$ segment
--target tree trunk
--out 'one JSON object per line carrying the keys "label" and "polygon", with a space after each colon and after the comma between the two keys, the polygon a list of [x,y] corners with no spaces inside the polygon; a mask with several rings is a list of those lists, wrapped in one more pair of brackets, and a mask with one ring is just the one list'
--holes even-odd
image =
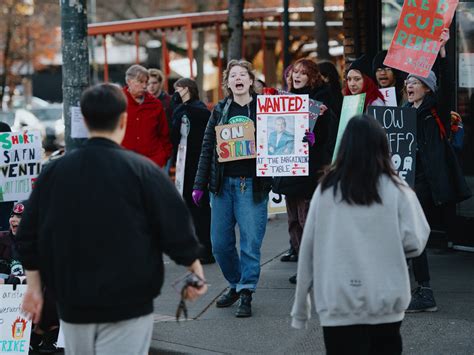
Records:
{"label": "tree trunk", "polygon": [[6,27],[5,46],[3,52],[3,72],[0,78],[0,112],[3,107],[3,100],[5,93],[5,89],[7,85],[7,80],[9,71],[10,47],[13,29],[12,30],[13,23],[12,19],[13,15],[13,6],[9,7],[8,8],[6,16],[8,20],[7,21]]}
{"label": "tree trunk", "polygon": [[245,0],[229,0],[228,28],[229,33],[228,50],[228,60],[235,59],[242,59],[242,48],[243,26],[243,13]]}
{"label": "tree trunk", "polygon": [[331,57],[329,53],[329,47],[328,43],[329,39],[328,31],[326,23],[326,15],[324,9],[325,0],[313,0],[314,12],[314,18],[316,23],[315,30],[315,37],[317,45],[317,53],[318,59],[330,59]]}
{"label": "tree trunk", "polygon": [[61,0],[62,53],[63,61],[62,69],[63,87],[63,111],[65,122],[65,131],[66,151],[69,151],[81,145],[85,139],[75,138],[71,138],[71,107],[78,109],[81,95],[84,89],[88,87],[90,82],[89,73],[89,62],[87,32],[87,21],[86,0]]}

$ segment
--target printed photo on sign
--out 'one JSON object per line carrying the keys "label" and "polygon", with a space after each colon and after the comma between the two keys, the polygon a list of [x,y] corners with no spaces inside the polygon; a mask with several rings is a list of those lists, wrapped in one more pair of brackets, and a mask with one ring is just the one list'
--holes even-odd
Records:
{"label": "printed photo on sign", "polygon": [[217,126],[215,127],[216,133],[218,160],[220,162],[224,162],[247,159],[251,159],[256,157],[255,142],[255,127],[253,121],[249,120],[238,123]]}
{"label": "printed photo on sign", "polygon": [[414,187],[416,162],[416,150],[417,146],[416,139],[416,109],[412,108],[385,107],[377,106],[368,106],[368,113],[378,120],[382,125],[386,131],[389,147],[392,157],[392,162],[394,167],[398,172],[399,176],[405,180],[410,186]]}
{"label": "printed photo on sign", "polygon": [[436,59],[440,49],[439,39],[443,28],[450,26],[453,17],[459,0],[441,0],[437,1],[417,0],[409,0],[404,2],[400,18],[385,60],[383,65],[425,77],[427,77]]}
{"label": "printed photo on sign", "polygon": [[257,176],[306,176],[309,174],[308,167],[308,143],[303,142],[304,135],[309,128],[309,99],[308,95],[261,95],[257,97]]}
{"label": "printed photo on sign", "polygon": [[42,149],[42,141],[40,131],[25,131],[23,132],[6,132],[0,133],[0,201],[16,201],[28,199],[37,177],[41,171]]}
{"label": "printed photo on sign", "polygon": [[294,154],[295,138],[294,139],[295,125],[295,121],[294,116],[267,116],[268,128],[268,155],[287,155]]}

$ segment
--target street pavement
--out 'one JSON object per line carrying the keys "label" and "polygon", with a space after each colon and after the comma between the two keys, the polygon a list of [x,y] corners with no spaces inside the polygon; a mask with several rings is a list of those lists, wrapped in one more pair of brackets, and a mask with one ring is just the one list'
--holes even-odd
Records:
{"label": "street pavement", "polygon": [[[217,264],[203,266],[210,289],[207,294],[195,302],[188,304],[189,319],[176,322],[175,315],[179,300],[179,296],[172,286],[173,281],[185,274],[185,268],[176,265],[167,258],[166,265],[166,275],[161,295],[155,301],[155,323],[150,354],[309,354],[325,354],[321,328],[314,313],[307,330],[297,330],[290,327],[290,312],[293,301],[295,287],[288,282],[288,277],[296,272],[296,263],[284,263],[279,260],[280,255],[288,249],[288,239],[286,215],[278,215],[276,219],[269,220],[262,250],[262,267],[260,281],[252,302],[253,318],[235,318],[234,313],[237,304],[229,308],[215,308],[215,300],[225,291],[227,284]],[[407,315],[402,324],[404,354],[474,354],[474,254],[443,248],[429,248],[429,257],[432,285],[439,308],[438,312]]]}

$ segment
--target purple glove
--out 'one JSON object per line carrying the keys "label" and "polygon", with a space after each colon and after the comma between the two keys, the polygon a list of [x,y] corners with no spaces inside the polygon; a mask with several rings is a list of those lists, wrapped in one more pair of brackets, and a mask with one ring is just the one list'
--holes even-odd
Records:
{"label": "purple glove", "polygon": [[306,133],[305,131],[305,137],[303,138],[303,142],[308,142],[310,146],[313,146],[315,142],[315,134],[312,132],[307,131]]}
{"label": "purple glove", "polygon": [[202,198],[204,194],[204,191],[196,189],[197,190],[193,190],[192,194],[192,198],[194,202],[195,205],[199,207],[200,203],[200,201]]}

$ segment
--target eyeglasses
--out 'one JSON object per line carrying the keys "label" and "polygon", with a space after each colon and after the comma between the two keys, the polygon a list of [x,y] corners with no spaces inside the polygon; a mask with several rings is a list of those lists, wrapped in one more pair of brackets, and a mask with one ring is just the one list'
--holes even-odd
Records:
{"label": "eyeglasses", "polygon": [[386,67],[382,68],[377,68],[376,71],[378,73],[392,71],[392,68]]}

